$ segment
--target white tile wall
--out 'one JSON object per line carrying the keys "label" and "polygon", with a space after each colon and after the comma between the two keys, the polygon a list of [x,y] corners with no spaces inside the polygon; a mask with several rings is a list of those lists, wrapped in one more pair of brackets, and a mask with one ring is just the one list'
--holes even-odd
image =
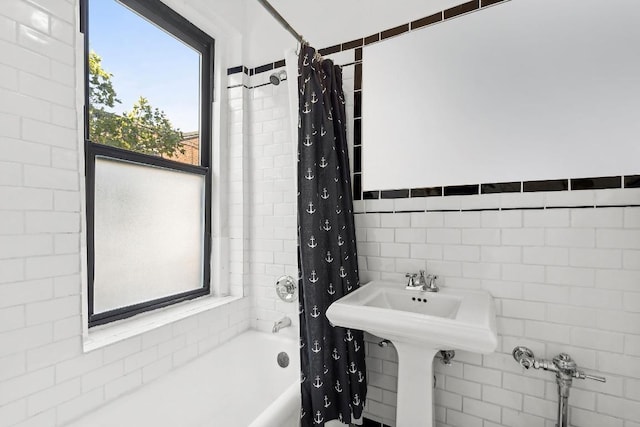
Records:
{"label": "white tile wall", "polygon": [[[80,96],[76,91],[77,31],[77,0],[8,0],[0,2],[0,426],[60,426],[88,411],[181,365],[250,327],[250,300],[246,298],[217,309],[203,312],[180,321],[87,353],[82,351],[82,318],[80,230],[83,226],[80,208],[82,175],[78,166],[81,158],[76,103]],[[242,293],[243,256],[241,243],[239,252],[232,256],[232,291],[237,295]],[[231,197],[230,218],[241,217],[240,230],[245,216],[241,209],[243,190],[240,185],[240,200]],[[234,173],[229,195],[237,195],[235,184],[242,181],[242,163],[230,162]],[[230,141],[242,140],[243,128],[235,126],[234,115],[229,113]],[[238,103],[232,98],[229,103],[230,111],[238,111]],[[241,151],[229,154],[235,160],[243,158]],[[234,235],[242,242],[244,234]]]}
{"label": "white tile wall", "polygon": [[[640,420],[640,316],[637,311],[640,298],[640,273],[637,253],[640,208],[600,207],[594,208],[429,213],[411,213],[408,227],[406,213],[373,213],[355,215],[362,275],[372,279],[384,278],[401,282],[401,272],[415,272],[417,266],[426,265],[429,272],[440,276],[441,286],[489,289],[497,301],[498,329],[501,344],[496,354],[482,356],[459,352],[450,368],[436,362],[436,415],[439,426],[554,426],[557,393],[553,373],[524,370],[509,355],[515,345],[528,345],[538,357],[551,358],[562,351],[569,352],[583,369],[607,377],[607,384],[575,380],[571,395],[572,425],[579,427],[614,426],[634,427]],[[397,363],[397,356],[391,347],[382,349],[377,346],[378,338],[368,335],[368,363],[370,386],[367,413],[370,418],[394,426],[395,401],[383,397],[396,391],[396,378],[393,372],[383,373],[383,363]],[[626,203],[638,202],[635,193],[627,193]],[[561,198],[554,194],[554,201],[560,204]]]}

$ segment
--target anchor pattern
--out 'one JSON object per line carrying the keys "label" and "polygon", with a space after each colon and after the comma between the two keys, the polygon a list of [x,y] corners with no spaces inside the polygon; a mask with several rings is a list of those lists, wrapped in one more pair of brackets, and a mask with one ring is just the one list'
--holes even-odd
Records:
{"label": "anchor pattern", "polygon": [[345,123],[346,119],[341,69],[329,60],[322,59],[311,46],[306,45],[301,48],[299,60],[298,185],[298,230],[299,300],[302,409],[301,407],[301,427],[323,427],[330,419],[349,423],[362,416],[367,392],[364,344],[362,331],[331,326],[325,315],[330,304],[359,286],[355,230]]}

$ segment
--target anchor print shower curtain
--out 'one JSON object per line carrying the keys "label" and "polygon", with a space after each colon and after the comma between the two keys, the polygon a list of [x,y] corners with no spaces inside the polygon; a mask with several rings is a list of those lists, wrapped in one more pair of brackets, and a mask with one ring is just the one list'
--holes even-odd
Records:
{"label": "anchor print shower curtain", "polygon": [[363,335],[360,331],[331,326],[325,315],[327,309],[332,302],[359,287],[358,270],[348,154],[347,150],[345,105],[341,69],[329,60],[323,60],[308,44],[301,47],[299,59],[299,75],[298,202],[299,242],[298,261],[300,273],[299,290],[301,377],[302,404],[301,426],[323,426],[329,420],[338,420],[348,423],[361,417],[366,397],[366,374]]}

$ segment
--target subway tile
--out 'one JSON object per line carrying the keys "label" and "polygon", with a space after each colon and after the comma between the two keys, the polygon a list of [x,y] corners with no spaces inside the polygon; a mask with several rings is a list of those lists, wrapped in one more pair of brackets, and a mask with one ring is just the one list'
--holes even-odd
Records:
{"label": "subway tile", "polygon": [[501,407],[497,405],[490,403],[468,398],[463,398],[463,403],[464,413],[482,418],[488,420],[499,422],[501,418]]}
{"label": "subway tile", "polygon": [[[503,2],[504,0],[481,0],[481,7],[486,7]],[[507,1],[509,0],[505,0]]]}
{"label": "subway tile", "polygon": [[523,284],[515,281],[491,280],[482,280],[481,284],[481,288],[487,290],[494,298],[517,299],[523,299]]}
{"label": "subway tile", "polygon": [[406,213],[396,213],[394,214],[380,214],[381,225],[380,226],[384,228],[410,228],[410,214]]}
{"label": "subway tile", "polygon": [[362,191],[362,175],[358,173],[353,175],[353,197],[354,201],[358,201],[362,200],[363,196]]}
{"label": "subway tile", "polygon": [[465,228],[461,230],[462,232],[462,243],[468,245],[500,245],[501,235],[500,230],[496,229]]}
{"label": "subway tile", "polygon": [[593,287],[595,283],[595,270],[582,268],[557,266],[546,266],[546,282],[548,283],[562,285],[573,285],[581,287]]}
{"label": "subway tile", "polygon": [[411,30],[413,30],[427,26],[438,22],[442,21],[442,12],[438,12],[428,16],[411,22]]}
{"label": "subway tile", "polygon": [[523,262],[526,264],[549,265],[569,265],[569,248],[537,247],[523,247]]}
{"label": "subway tile", "polygon": [[[575,247],[595,247],[596,239],[596,234],[593,228],[574,228],[570,229],[559,228],[555,229],[546,229],[544,235],[547,246]],[[608,236],[604,236],[604,241],[606,242]]]}
{"label": "subway tile", "polygon": [[481,212],[481,226],[485,228],[518,228],[522,227],[523,221],[523,215],[522,211],[515,210],[513,211],[485,211]]}
{"label": "subway tile", "polygon": [[523,287],[524,291],[524,299],[528,301],[536,301],[553,303],[558,304],[565,304],[569,303],[570,287],[562,287],[555,285],[549,285],[533,283],[525,283]]}
{"label": "subway tile", "polygon": [[625,176],[624,179],[624,187],[627,188],[640,188],[640,175],[634,175],[632,176]]}
{"label": "subway tile", "polygon": [[362,115],[362,91],[355,91],[354,94],[354,118],[360,118]]}
{"label": "subway tile", "polygon": [[[443,260],[458,261],[476,261],[476,262],[480,260],[480,252],[479,247],[475,246],[461,245],[444,245]],[[467,277],[472,277],[468,276],[464,275]]]}
{"label": "subway tile", "polygon": [[556,207],[572,207],[576,206],[580,207],[589,206],[593,207],[595,204],[595,191],[585,190],[572,192],[573,191],[549,192],[545,193],[545,205],[547,208]]}
{"label": "subway tile", "polygon": [[522,186],[521,182],[508,182],[504,183],[481,184],[481,194],[502,193],[507,193],[520,192]]}
{"label": "subway tile", "polygon": [[502,229],[502,244],[509,246],[543,246],[545,242],[544,230],[539,228],[524,228],[518,229],[516,228]]}
{"label": "subway tile", "polygon": [[622,268],[622,251],[617,249],[602,249],[580,248],[570,248],[570,256],[569,265],[579,267],[604,268]]}
{"label": "subway tile", "polygon": [[538,398],[531,396],[524,396],[523,405],[523,411],[530,414],[535,415],[549,419],[554,419],[557,414],[557,403],[543,399]]}
{"label": "subway tile", "polygon": [[508,408],[503,408],[502,423],[507,426],[535,427],[545,427],[545,420],[544,418],[529,414],[524,412],[512,410]]}
{"label": "subway tile", "polygon": [[480,212],[451,212],[444,215],[444,224],[445,228],[479,228],[481,224],[481,217]]}
{"label": "subway tile", "polygon": [[6,404],[53,386],[55,382],[53,367],[39,370],[11,379],[4,381],[0,390],[0,408]]}
{"label": "subway tile", "polygon": [[640,200],[640,188],[626,188],[624,189],[594,190],[595,196],[595,204],[598,206],[614,206],[635,205],[639,205],[638,201]]}
{"label": "subway tile", "polygon": [[640,230],[596,229],[596,236],[597,247],[602,248],[609,248],[613,249],[617,248],[624,249],[640,249]]}
{"label": "subway tile", "polygon": [[400,198],[394,200],[394,208],[396,212],[410,212],[425,211],[427,206],[425,198]]}
{"label": "subway tile", "polygon": [[523,182],[523,192],[538,192],[559,191],[563,191],[568,190],[569,186],[568,184],[568,180],[546,180],[542,181],[529,181]]}
{"label": "subway tile", "polygon": [[[500,403],[501,398],[505,400],[505,403],[510,400],[508,396],[504,394],[509,390],[528,395],[539,397],[544,397],[545,389],[545,384],[544,380],[529,377],[522,375],[505,372],[502,375],[503,380],[502,385],[502,389],[488,386],[483,388],[483,399],[495,403]],[[504,405],[513,409],[520,410],[522,406],[522,398],[516,400],[512,400],[513,405]],[[490,394],[492,397],[487,398]]]}
{"label": "subway tile", "polygon": [[464,396],[473,398],[478,399],[481,397],[481,384],[449,376],[448,375],[445,379],[445,390]]}
{"label": "subway tile", "polygon": [[383,199],[388,199],[405,198],[409,197],[409,192],[408,188],[403,190],[382,190],[380,193],[380,197]]}
{"label": "subway tile", "polygon": [[399,26],[398,26],[381,32],[381,40],[402,34],[409,31],[409,24],[404,24]]}
{"label": "subway tile", "polygon": [[441,212],[420,212],[418,213],[411,213],[411,227],[418,228],[418,227],[427,228],[432,228],[443,227],[444,223],[444,214]]}
{"label": "subway tile", "polygon": [[459,196],[468,195],[479,194],[479,185],[460,185],[458,186],[448,186],[444,187],[444,196]]}
{"label": "subway tile", "polygon": [[376,42],[380,40],[380,33],[376,33],[376,34],[371,35],[364,38],[364,45],[368,45]]}
{"label": "subway tile", "polygon": [[528,210],[523,212],[524,227],[569,227],[570,223],[570,209],[546,209],[544,210]]}
{"label": "subway tile", "polygon": [[430,187],[428,188],[414,188],[410,190],[410,197],[427,197],[442,196],[443,192],[442,187]]}
{"label": "subway tile", "polygon": [[480,0],[473,0],[468,2],[458,5],[448,9],[444,10],[443,14],[445,20],[476,10],[480,7]]}
{"label": "subway tile", "polygon": [[575,209],[571,210],[571,227],[585,227],[608,228],[619,228],[623,226],[623,218],[625,210],[622,208],[596,208],[592,209]]}
{"label": "subway tile", "polygon": [[356,39],[349,42],[342,43],[342,47],[340,48],[344,51],[345,50],[354,49],[363,46],[364,42],[364,38],[358,38],[360,39]]}
{"label": "subway tile", "polygon": [[572,423],[577,425],[594,426],[621,427],[623,426],[623,421],[619,418],[615,418],[595,412],[590,411],[586,411],[580,408],[575,408],[571,411],[572,417]]}
{"label": "subway tile", "polygon": [[474,416],[469,415],[465,413],[456,411],[452,409],[447,409],[446,414],[446,418],[449,424],[454,426],[475,427],[483,427],[483,420]]}
{"label": "subway tile", "polygon": [[571,190],[584,190],[601,189],[622,188],[622,177],[617,176],[615,177],[584,178],[570,180]]}
{"label": "subway tile", "polygon": [[513,300],[503,300],[503,315],[507,317],[535,320],[544,320],[545,316],[545,309],[546,307],[544,303]]}
{"label": "subway tile", "polygon": [[640,229],[640,208],[633,207],[624,208],[624,228],[635,228]]}

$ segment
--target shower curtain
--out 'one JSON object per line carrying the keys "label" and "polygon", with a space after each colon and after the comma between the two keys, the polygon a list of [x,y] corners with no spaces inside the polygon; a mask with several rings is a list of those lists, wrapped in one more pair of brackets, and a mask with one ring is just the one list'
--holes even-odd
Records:
{"label": "shower curtain", "polygon": [[363,335],[361,331],[331,326],[325,315],[328,306],[334,301],[359,287],[356,245],[346,133],[345,101],[342,86],[342,71],[329,60],[323,60],[312,47],[305,44],[301,47],[298,62],[299,71],[298,176],[298,241],[301,383],[302,401],[301,426],[324,426],[325,422],[336,419],[346,423],[361,418],[366,396],[366,374]]}

